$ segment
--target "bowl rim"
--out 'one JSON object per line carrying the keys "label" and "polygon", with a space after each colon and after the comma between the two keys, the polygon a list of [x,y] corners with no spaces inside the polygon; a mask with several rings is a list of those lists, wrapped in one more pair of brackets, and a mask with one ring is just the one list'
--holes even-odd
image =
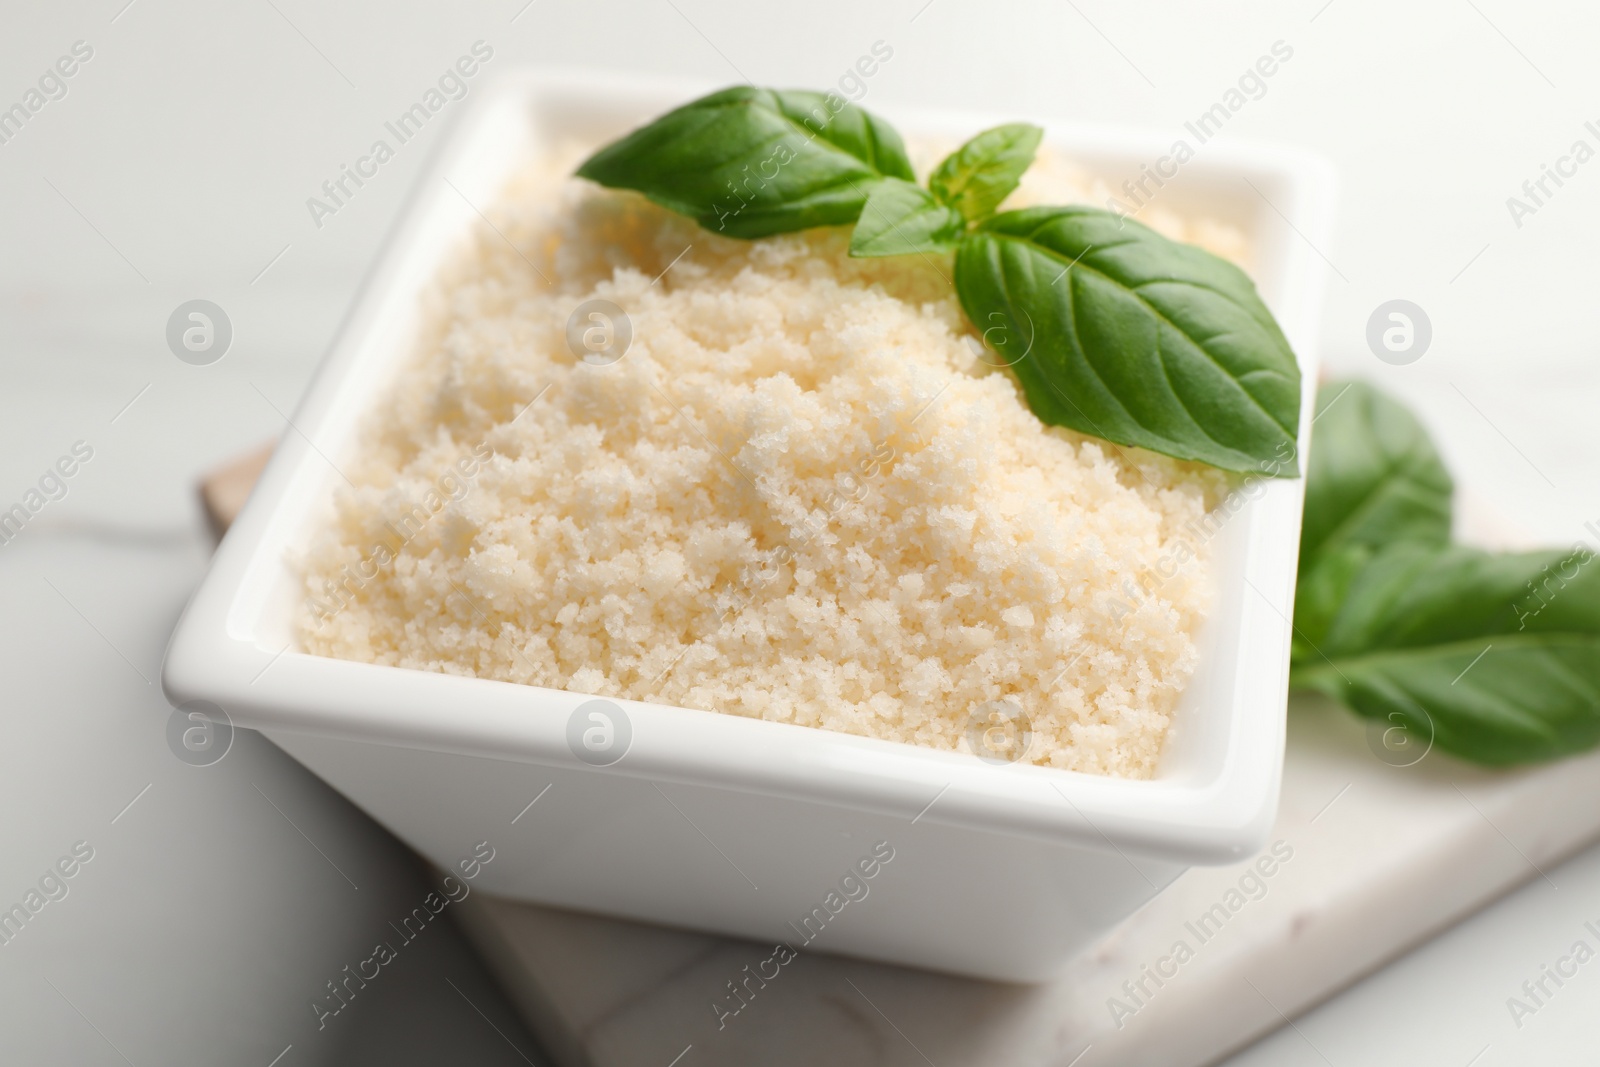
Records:
{"label": "bowl rim", "polygon": [[[1260,595],[1243,599],[1239,656],[1253,668],[1235,680],[1249,686],[1229,715],[1225,755],[1207,779],[1121,779],[1030,765],[992,766],[969,755],[789,724],[605,697],[628,712],[632,745],[621,762],[595,771],[862,809],[986,831],[1187,863],[1235,862],[1263,844],[1275,816],[1283,762],[1289,645],[1304,479],[1271,479],[1252,506],[1243,579]],[[264,646],[249,610],[282,553],[288,531],[276,514],[288,494],[327,474],[312,467],[327,463],[314,442],[348,414],[332,402],[351,376],[379,310],[400,291],[399,261],[421,241],[425,215],[451,194],[446,177],[507,108],[582,98],[648,115],[717,87],[703,83],[521,68],[497,73],[464,106],[420,173],[248,503],[224,539],[170,639],[162,670],[162,688],[173,705],[200,700],[220,706],[235,725],[506,760],[584,768],[566,746],[567,717],[595,695],[335,659]],[[1283,205],[1267,203],[1299,237],[1283,263],[1279,318],[1300,360],[1303,382],[1299,443],[1303,466],[1314,400],[1316,329],[1334,192],[1331,168],[1319,157],[1284,147],[1231,140],[1207,145],[1202,173],[1274,175],[1292,192]],[[1070,154],[1147,159],[1170,146],[1169,134],[1036,118]],[[975,131],[1016,117],[882,108],[902,129]]]}

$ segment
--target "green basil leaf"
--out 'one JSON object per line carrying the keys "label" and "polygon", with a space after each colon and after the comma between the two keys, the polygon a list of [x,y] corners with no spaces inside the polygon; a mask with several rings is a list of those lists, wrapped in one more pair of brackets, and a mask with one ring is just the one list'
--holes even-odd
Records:
{"label": "green basil leaf", "polygon": [[1425,429],[1408,410],[1373,387],[1359,382],[1330,382],[1318,390],[1318,411],[1312,431],[1316,441],[1308,459],[1306,495],[1300,553],[1302,573],[1315,566],[1319,558],[1358,544],[1376,548],[1406,540],[1443,546],[1450,538],[1453,483]]}
{"label": "green basil leaf", "polygon": [[1294,476],[1301,382],[1298,361],[1246,274],[1203,250],[1169,240],[1138,223],[1089,207],[1042,207],[991,216],[963,240],[956,255],[955,282],[964,310],[990,346],[1013,366],[1033,411],[1046,423],[1066,426],[1101,438],[1231,470]]}
{"label": "green basil leaf", "polygon": [[1032,163],[1044,131],[1040,128],[1024,122],[999,126],[978,134],[944,160],[929,177],[929,189],[943,202],[959,210],[966,219],[975,221],[990,215],[1016,187],[1022,175]]}
{"label": "green basil leaf", "polygon": [[1403,543],[1375,552],[1346,585],[1343,601],[1315,650],[1302,654],[1292,666],[1293,684],[1325,693],[1368,718],[1399,723],[1444,750],[1480,763],[1500,765],[1555,758],[1600,744],[1600,571],[1590,550],[1498,554],[1462,547]]}
{"label": "green basil leaf", "polygon": [[965,231],[965,220],[959,212],[937,201],[932,194],[911,182],[888,177],[876,184],[865,205],[852,235],[849,254],[854,257],[875,257],[917,253],[947,253],[956,246]]}
{"label": "green basil leaf", "polygon": [[873,185],[885,177],[914,178],[901,138],[889,124],[833,94],[761,89],[743,85],[714,93],[670,112],[593,154],[576,173],[607,187],[636,190],[668,209],[695,219],[704,228],[726,236],[750,239],[813,227],[855,222]]}

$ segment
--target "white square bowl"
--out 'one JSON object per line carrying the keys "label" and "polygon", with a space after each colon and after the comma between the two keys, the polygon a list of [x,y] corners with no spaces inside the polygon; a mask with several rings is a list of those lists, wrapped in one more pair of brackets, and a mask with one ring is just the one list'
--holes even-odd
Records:
{"label": "white square bowl", "polygon": [[[1135,782],[1027,766],[996,766],[965,755],[755,719],[625,701],[633,741],[621,762],[599,769],[578,760],[567,744],[567,720],[585,694],[329,659],[297,651],[291,610],[301,588],[286,559],[323,517],[338,477],[329,462],[356,447],[360,421],[414,351],[420,293],[519,165],[560,137],[609,138],[709,88],[520,71],[477,89],[416,190],[266,471],[177,626],[164,663],[163,686],[173,703],[204,699],[264,733],[440,867],[485,838],[498,850],[476,884],[504,897],[803,946],[796,927],[880,841],[895,851],[870,884],[870,896],[841,908],[805,947],[1004,980],[1042,980],[1191,865],[1242,860],[1262,844],[1275,815],[1282,765],[1288,658],[1303,480],[1269,480],[1211,539],[1220,595],[1200,641],[1202,665],[1181,700],[1156,778]],[[1316,324],[1333,185],[1321,161],[1284,149],[1208,143],[1159,194],[1166,207],[1234,221],[1254,243],[1258,285],[1298,354],[1305,380],[1300,454],[1310,429]],[[1044,121],[1049,143],[1094,171],[1119,180],[1171,151],[1171,137]],[[882,109],[908,135],[961,137],[1017,116],[931,115]]]}

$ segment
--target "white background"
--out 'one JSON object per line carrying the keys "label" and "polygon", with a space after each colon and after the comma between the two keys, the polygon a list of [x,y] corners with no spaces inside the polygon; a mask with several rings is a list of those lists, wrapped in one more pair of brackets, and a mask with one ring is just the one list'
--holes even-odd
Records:
{"label": "white background", "polygon": [[[1474,0],[1347,0],[1208,4],[944,0],[770,5],[707,0],[637,0],[631,3],[504,0],[438,5],[367,2],[123,0],[26,5],[10,0],[0,21],[0,107],[11,104],[78,39],[95,55],[0,154],[0,504],[8,506],[76,439],[91,441],[96,456],[16,544],[0,548],[10,736],[33,739],[5,749],[0,795],[13,813],[0,862],[5,898],[76,835],[61,815],[115,763],[108,723],[142,715],[140,730],[159,751],[160,701],[124,662],[153,677],[163,640],[206,552],[191,494],[200,471],[278,434],[443,123],[434,122],[319,230],[304,204],[478,39],[495,48],[487,73],[525,62],[803,87],[829,86],[879,39],[895,54],[871,80],[866,106],[938,106],[1136,124],[1177,135],[1279,39],[1295,54],[1227,127],[1228,135],[1287,140],[1325,153],[1340,172],[1341,196],[1322,337],[1325,365],[1400,393],[1425,416],[1462,483],[1548,542],[1572,544],[1600,514],[1593,415],[1600,393],[1594,338],[1600,159],[1586,165],[1518,228],[1505,202],[1580,137],[1600,148],[1584,121],[1600,119],[1600,12],[1587,5]],[[1486,1044],[1480,1063],[1585,1062],[1600,1015],[1600,962],[1589,966],[1519,1032],[1503,1001],[1600,911],[1600,851],[1554,875],[1559,891],[1540,881],[1241,1056],[1239,1063],[1464,1063]],[[233,350],[213,367],[185,366],[166,349],[163,326],[176,304],[199,296],[219,303],[234,322]],[[1433,345],[1419,362],[1398,368],[1376,360],[1363,341],[1368,314],[1392,297],[1417,302],[1432,319]],[[0,1005],[5,1029],[56,1024]],[[75,689],[44,672],[45,662],[70,664]],[[160,996],[131,982],[126,996]]]}

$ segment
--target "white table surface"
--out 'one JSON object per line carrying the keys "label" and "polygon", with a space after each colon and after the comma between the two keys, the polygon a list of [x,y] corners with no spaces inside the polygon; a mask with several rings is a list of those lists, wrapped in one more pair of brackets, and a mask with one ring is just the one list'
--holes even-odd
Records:
{"label": "white table surface", "polygon": [[[479,38],[494,46],[493,68],[537,62],[802,86],[829,85],[878,39],[895,49],[863,101],[1053,114],[1181,132],[1278,39],[1295,54],[1228,126],[1231,134],[1288,139],[1324,152],[1340,170],[1343,194],[1322,341],[1329,368],[1368,377],[1412,402],[1431,424],[1460,479],[1551,543],[1573,543],[1600,514],[1594,431],[1600,372],[1593,357],[1594,245],[1600,234],[1600,160],[1586,165],[1518,229],[1504,202],[1579,137],[1600,112],[1593,52],[1600,13],[1580,5],[1457,0],[1401,6],[1364,0],[1131,5],[1095,0],[1039,5],[951,0],[774,7],[713,0],[640,0],[634,3],[505,0],[453,5],[170,0],[102,0],[76,5],[8,5],[0,47],[0,104],[9,104],[78,39],[95,55],[0,154],[0,498],[7,506],[79,438],[92,442],[96,456],[16,543],[0,548],[7,729],[0,794],[7,806],[0,898],[20,894],[41,866],[83,833],[73,827],[150,779],[111,758],[131,745],[175,766],[156,733],[159,700],[122,657],[149,673],[204,552],[191,490],[198,472],[279,432],[439,128],[436,122],[318,230],[304,202]],[[1600,963],[1584,968],[1535,1016],[1514,1027],[1504,1001],[1600,916],[1600,850],[1592,849],[1247,1051],[1234,1063],[1469,1063],[1518,1062],[1581,1063],[1600,1027]],[[142,980],[152,955],[178,944],[179,908],[137,937],[130,902],[156,875],[126,870],[103,889],[53,906],[120,917],[81,949],[104,976],[104,1010],[143,1026],[145,1061],[181,1062],[178,1018],[231,1010],[195,973],[185,989]],[[163,326],[175,305],[198,296],[222,304],[236,329],[229,355],[208,368],[183,365],[166,350]],[[1396,296],[1420,303],[1433,321],[1434,346],[1416,364],[1395,367],[1373,358],[1362,337],[1371,310]],[[0,997],[0,1031],[21,1050],[76,1019],[63,1005]],[[0,984],[35,983],[58,961],[15,954],[0,948]],[[151,791],[152,848],[167,847],[185,832],[185,807],[162,808]],[[202,851],[170,853],[182,886],[208,868]],[[118,1063],[90,1034],[85,1051]],[[72,604],[40,583],[49,574]]]}

